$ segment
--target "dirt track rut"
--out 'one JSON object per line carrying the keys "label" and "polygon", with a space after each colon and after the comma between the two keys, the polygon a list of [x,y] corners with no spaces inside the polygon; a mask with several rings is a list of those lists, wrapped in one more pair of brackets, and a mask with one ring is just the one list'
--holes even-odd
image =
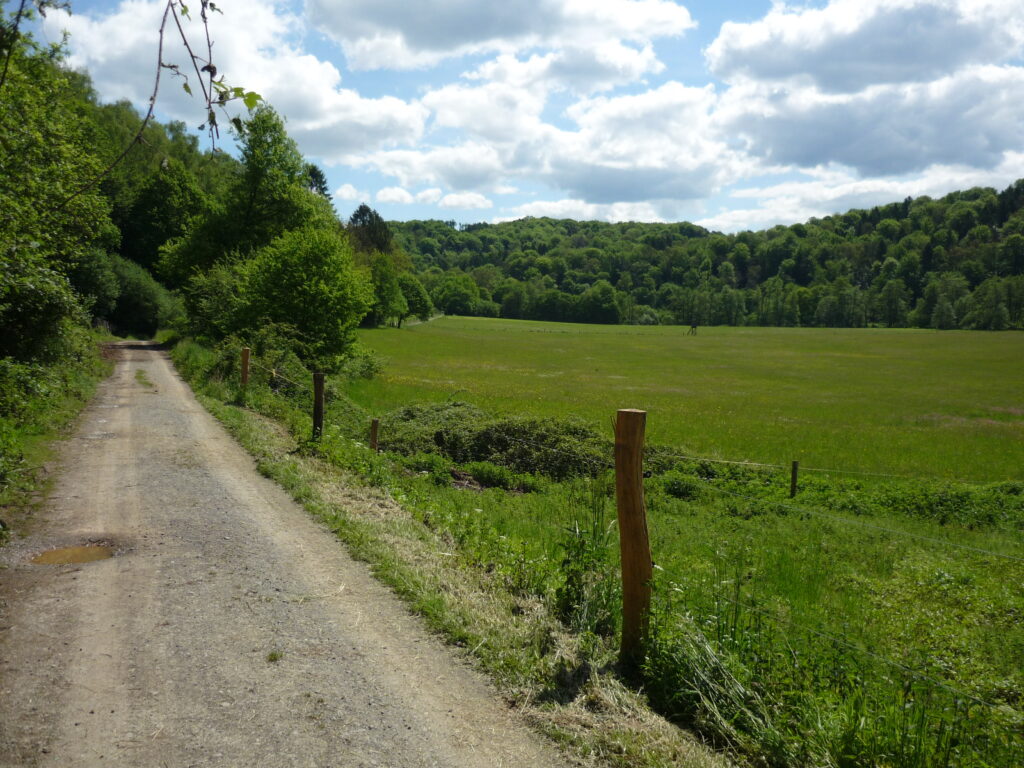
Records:
{"label": "dirt track rut", "polygon": [[[62,453],[61,468],[47,507],[33,533],[0,551],[0,662],[0,766],[227,766],[474,767],[566,765],[551,747],[517,720],[488,686],[433,637],[281,489],[256,473],[252,461],[199,405],[161,351],[143,343],[121,343],[115,374],[103,384]],[[29,557],[43,550],[92,540],[111,542],[119,553],[113,558],[83,565],[33,566]]]}

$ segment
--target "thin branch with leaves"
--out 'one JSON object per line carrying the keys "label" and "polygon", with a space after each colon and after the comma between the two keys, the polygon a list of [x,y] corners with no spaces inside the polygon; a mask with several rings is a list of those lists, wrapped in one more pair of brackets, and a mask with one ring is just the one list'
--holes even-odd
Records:
{"label": "thin branch with leaves", "polygon": [[[203,25],[207,54],[205,59],[196,54],[185,28],[181,22],[181,16],[191,20],[188,6],[180,0],[167,0],[158,32],[157,51],[157,63],[152,92],[149,98],[147,110],[136,132],[124,149],[95,177],[75,190],[54,207],[55,211],[63,210],[74,200],[103,181],[143,139],[144,133],[153,119],[161,83],[164,68],[184,79],[183,88],[187,94],[192,95],[189,79],[178,64],[164,61],[164,50],[168,21],[173,18],[181,40],[196,74],[202,93],[205,118],[199,129],[208,131],[213,151],[218,151],[216,143],[220,136],[215,108],[219,108],[227,114],[226,105],[233,100],[241,100],[247,109],[252,110],[263,99],[259,94],[226,84],[223,76],[217,77],[217,68],[213,62],[213,43],[209,29],[209,12],[221,12],[213,0],[201,0],[201,20]],[[6,49],[3,73],[0,77],[0,89],[4,84],[13,50],[20,35],[20,24],[24,17],[28,0],[21,0],[13,24],[4,31]],[[35,7],[45,15],[45,7],[67,7],[67,3],[36,0]],[[241,131],[241,119],[228,116],[237,130]],[[209,78],[204,81],[204,72]]]}

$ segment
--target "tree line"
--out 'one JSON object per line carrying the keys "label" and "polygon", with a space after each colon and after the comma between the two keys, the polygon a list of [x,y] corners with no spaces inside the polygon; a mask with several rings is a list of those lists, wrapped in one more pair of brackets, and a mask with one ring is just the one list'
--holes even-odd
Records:
{"label": "tree line", "polygon": [[975,188],[934,199],[926,196],[769,229],[726,235],[688,223],[618,223],[530,218],[505,223],[456,226],[454,222],[415,221],[391,223],[398,243],[409,254],[439,311],[456,314],[596,323],[857,327],[871,325],[999,330],[1024,327],[1024,179],[999,192],[990,188]]}
{"label": "tree line", "polygon": [[306,362],[329,371],[341,365],[358,323],[429,316],[434,308],[401,252],[392,246],[390,230],[377,213],[363,205],[344,223],[335,213],[323,171],[305,159],[287,133],[284,120],[268,104],[257,105],[232,124],[239,156],[203,149],[184,123],[149,120],[139,134],[143,118],[129,102],[101,104],[87,74],[67,68],[62,45],[42,45],[18,29],[26,14],[21,7],[0,24],[0,316],[0,376],[12,366],[54,366],[81,356],[87,327],[101,323],[117,333],[149,337],[160,327],[174,327],[214,343],[230,335],[245,336],[272,328],[274,338]]}

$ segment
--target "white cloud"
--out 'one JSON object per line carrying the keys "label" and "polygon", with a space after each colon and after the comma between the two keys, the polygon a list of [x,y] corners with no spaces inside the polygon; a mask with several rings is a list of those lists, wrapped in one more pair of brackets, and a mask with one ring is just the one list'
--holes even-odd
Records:
{"label": "white cloud", "polygon": [[769,162],[806,168],[833,162],[856,168],[861,174],[873,176],[892,175],[920,170],[934,164],[961,164],[990,168],[1001,160],[1004,151],[1024,146],[1024,68],[1009,66],[974,67],[930,83],[874,86],[856,94],[826,94],[811,88],[788,88],[752,85],[730,89],[718,118],[725,129],[743,138],[750,153]]}
{"label": "white cloud", "polygon": [[713,73],[727,80],[797,80],[831,92],[855,92],[873,84],[928,81],[952,73],[969,64],[1002,64],[1021,52],[1024,41],[1024,24],[1019,0],[833,0],[823,8],[789,6],[778,2],[764,18],[750,23],[725,22],[716,40],[706,49],[706,58]]}
{"label": "white cloud", "polygon": [[935,165],[914,176],[862,179],[851,169],[832,166],[812,169],[806,174],[810,179],[736,190],[730,195],[734,200],[757,200],[757,207],[739,207],[699,219],[696,223],[709,229],[727,231],[761,228],[844,212],[853,208],[867,208],[911,197],[940,197],[953,190],[984,186],[1002,189],[1024,176],[1024,152],[1007,152],[997,167],[991,171],[964,166]]}
{"label": "white cloud", "polygon": [[[222,0],[223,16],[215,15],[211,23],[216,65],[231,85],[240,85],[261,95],[289,120],[288,129],[303,151],[332,164],[351,153],[416,142],[422,134],[427,110],[417,103],[407,103],[393,97],[365,98],[353,90],[341,87],[341,74],[335,66],[300,50],[303,21],[274,0]],[[152,90],[157,34],[164,3],[156,0],[124,0],[111,12],[102,16],[74,15],[53,11],[44,22],[49,35],[56,36],[64,29],[70,31],[71,65],[89,68],[96,89],[104,100],[128,99],[140,106],[146,103]],[[178,81],[165,70],[158,107],[161,113],[194,125],[204,121],[201,102],[184,94]],[[177,63],[187,73],[187,57],[170,23],[165,41],[165,61]],[[202,39],[202,28],[196,17],[183,22],[193,41]],[[200,92],[194,73],[190,79],[194,94]]]}
{"label": "white cloud", "polygon": [[433,65],[447,58],[490,52],[512,52],[538,47],[559,48],[563,46],[585,49],[612,41],[625,41],[643,45],[658,37],[675,36],[695,26],[687,9],[671,0],[607,0],[597,3],[586,0],[524,0],[494,3],[475,0],[426,0],[410,3],[405,0],[306,0],[306,10],[317,26],[341,44],[351,67],[359,69],[396,68],[415,68]]}
{"label": "white cloud", "polygon": [[369,195],[356,189],[351,183],[345,183],[332,194],[336,199],[347,201],[353,201],[359,199],[368,199]]}
{"label": "white cloud", "polygon": [[718,98],[712,86],[692,88],[673,81],[636,95],[581,100],[567,111],[580,128],[574,132],[561,132],[545,137],[543,176],[553,185],[570,192],[573,197],[599,203],[634,202],[649,199],[690,199],[704,196],[736,176],[739,170],[739,159],[718,134],[713,118]]}
{"label": "white cloud", "polygon": [[480,86],[449,85],[425,94],[421,102],[433,111],[433,118],[437,125],[461,129],[474,136],[493,141],[504,142],[514,141],[518,138],[536,133],[541,124],[540,116],[545,104],[545,94],[538,90],[499,83],[491,83]]}
{"label": "white cloud", "polygon": [[443,182],[446,186],[459,190],[485,188],[490,186],[503,176],[506,169],[497,147],[481,142],[466,142],[455,146],[426,148],[422,150],[392,150],[370,153],[353,160],[353,164],[372,168],[384,174],[396,178],[401,186],[412,187],[422,184]]}
{"label": "white cloud", "polygon": [[497,219],[497,221],[511,220],[531,216],[536,217],[569,218],[579,220],[600,220],[612,222],[635,221],[666,221],[657,202],[595,204],[576,199],[561,199],[563,200],[535,201],[514,207],[510,216]]}
{"label": "white cloud", "polygon": [[564,47],[556,51],[532,55],[522,60],[511,54],[502,54],[480,66],[477,70],[465,73],[464,77],[470,80],[487,80],[504,86],[528,89],[541,98],[552,90],[569,90],[583,94],[608,90],[616,86],[634,82],[649,74],[655,74],[664,71],[664,64],[659,60],[650,44],[637,48],[614,39],[588,47]]}
{"label": "white cloud", "polygon": [[414,202],[413,196],[406,190],[400,187],[387,187],[379,190],[376,194],[375,198],[378,203],[385,203],[410,204]]}
{"label": "white cloud", "polygon": [[440,201],[440,207],[445,208],[470,209],[485,209],[493,207],[492,201],[478,193],[452,193],[444,196]]}
{"label": "white cloud", "polygon": [[691,200],[706,195],[743,174],[743,160],[718,135],[713,115],[719,100],[712,86],[693,88],[672,81],[658,88],[634,95],[579,100],[567,110],[567,116],[576,123],[576,130],[562,130],[542,121],[534,112],[537,106],[519,89],[453,86],[424,96],[424,103],[439,109],[439,120],[449,127],[459,127],[474,135],[474,139],[454,146],[377,152],[359,161],[395,178],[403,187],[440,183],[457,191],[487,191],[498,193],[517,178],[536,178],[567,194],[568,198],[603,204],[659,199]]}
{"label": "white cloud", "polygon": [[415,196],[415,201],[419,203],[434,204],[440,201],[442,194],[442,190],[438,188],[430,188],[418,192]]}

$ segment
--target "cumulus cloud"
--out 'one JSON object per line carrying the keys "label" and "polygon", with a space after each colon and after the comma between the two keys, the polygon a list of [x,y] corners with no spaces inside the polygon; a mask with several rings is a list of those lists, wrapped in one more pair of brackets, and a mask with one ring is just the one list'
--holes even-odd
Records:
{"label": "cumulus cloud", "polygon": [[368,199],[368,193],[358,191],[351,183],[345,183],[333,193],[333,197],[345,201],[353,201],[359,199]]}
{"label": "cumulus cloud", "polygon": [[505,165],[496,146],[480,142],[470,141],[452,146],[433,147],[420,150],[392,150],[370,153],[353,160],[353,164],[371,168],[386,175],[396,178],[402,187],[414,187],[421,184],[440,183],[457,190],[470,190],[490,187],[506,173]]}
{"label": "cumulus cloud", "polygon": [[814,89],[753,87],[732,89],[718,118],[729,131],[744,138],[749,152],[772,163],[811,167],[832,162],[846,165],[870,176],[899,174],[924,169],[934,164],[962,164],[991,168],[1000,161],[1005,151],[1024,145],[1024,67],[977,67],[925,84],[875,86],[857,94],[824,94]]}
{"label": "cumulus cloud", "polygon": [[439,205],[443,208],[470,209],[487,209],[493,207],[492,201],[478,193],[452,193],[444,196],[440,201]]}
{"label": "cumulus cloud", "polygon": [[426,0],[412,4],[403,0],[306,0],[306,11],[322,31],[341,44],[351,67],[361,69],[426,67],[452,57],[491,52],[513,52],[536,47],[585,49],[616,39],[644,45],[655,38],[678,35],[695,25],[686,8],[670,0],[606,0],[598,4],[587,0],[521,0],[509,3],[487,3],[476,0]]}
{"label": "cumulus cloud", "polygon": [[556,51],[533,54],[523,60],[512,54],[502,54],[486,62],[475,70],[464,74],[467,80],[485,80],[510,88],[528,89],[539,97],[553,90],[568,90],[578,93],[587,94],[634,82],[649,74],[661,73],[665,66],[657,57],[651,44],[638,48],[614,39],[587,48],[563,47]]}
{"label": "cumulus cloud", "polygon": [[541,125],[541,116],[545,103],[545,94],[529,88],[499,83],[490,83],[480,86],[469,86],[454,84],[429,92],[422,97],[422,104],[432,110],[434,120],[437,125],[461,129],[474,136],[494,141],[507,142],[535,133]]}
{"label": "cumulus cloud", "polygon": [[381,189],[376,193],[375,200],[380,203],[410,204],[414,202],[413,196],[406,190],[400,187],[387,187]]}
{"label": "cumulus cloud", "polygon": [[[211,23],[218,68],[230,82],[258,92],[289,120],[288,129],[303,151],[332,164],[351,153],[414,142],[422,135],[427,112],[424,106],[390,97],[366,98],[353,90],[341,88],[341,74],[334,65],[301,51],[302,20],[273,0],[221,0],[225,22],[217,14]],[[51,12],[45,22],[49,34],[56,37],[64,28],[70,32],[71,66],[88,68],[100,97],[106,100],[127,99],[140,106],[146,103],[152,88],[157,37],[164,2],[153,0],[124,0],[107,15],[90,16]],[[162,114],[194,124],[203,121],[201,102],[185,95],[177,81],[165,73],[158,107]],[[165,42],[165,61],[178,63],[186,73],[187,56],[171,27]],[[197,19],[183,22],[192,39],[202,39],[202,29]],[[192,92],[200,91],[193,75]]]}
{"label": "cumulus cloud", "polygon": [[440,201],[442,194],[442,190],[438,188],[430,188],[418,192],[415,196],[415,201],[419,203],[434,204]]}
{"label": "cumulus cloud", "polygon": [[577,199],[563,199],[561,200],[535,201],[513,207],[510,216],[498,218],[496,221],[512,220],[529,216],[536,217],[569,218],[580,220],[600,220],[612,222],[637,221],[665,221],[659,202],[596,204]]}
{"label": "cumulus cloud", "polygon": [[923,82],[947,75],[971,64],[1001,64],[1020,54],[1024,41],[1024,28],[1018,0],[834,0],[823,8],[794,7],[779,3],[762,19],[748,23],[725,22],[716,40],[705,51],[711,71],[722,79],[797,80],[831,92],[855,92],[873,84]]}
{"label": "cumulus cloud", "polygon": [[[919,174],[903,177],[861,178],[851,169],[833,166],[811,169],[805,174],[806,178],[765,186],[733,190],[731,198],[742,203],[740,207],[702,218],[695,222],[709,229],[727,231],[761,228],[844,212],[853,208],[867,208],[911,197],[940,197],[955,189],[967,189],[978,186],[990,186],[1001,190],[1024,176],[1024,152],[1007,152],[998,166],[990,171],[964,166],[936,165]],[[757,201],[755,206],[743,206],[742,201]]]}
{"label": "cumulus cloud", "polygon": [[567,191],[574,197],[596,203],[630,202],[664,198],[689,199],[705,195],[732,178],[738,170],[738,158],[717,133],[713,118],[718,99],[713,87],[692,88],[673,81],[637,95],[582,100],[568,110],[568,115],[577,123],[579,130],[550,134],[541,152],[543,159],[543,175],[551,184]]}

